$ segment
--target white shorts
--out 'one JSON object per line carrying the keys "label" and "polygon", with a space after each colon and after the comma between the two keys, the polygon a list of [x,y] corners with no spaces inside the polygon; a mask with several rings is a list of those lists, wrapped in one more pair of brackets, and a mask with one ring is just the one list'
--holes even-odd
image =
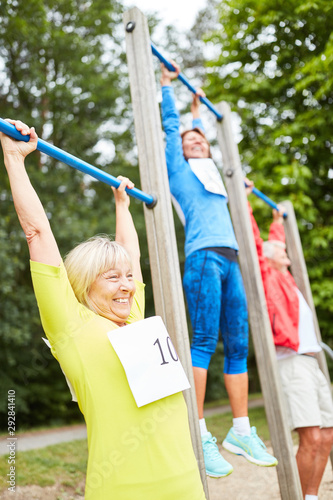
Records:
{"label": "white shorts", "polygon": [[300,427],[310,427],[314,426],[325,427],[333,427],[333,408],[332,393],[326,378],[320,369],[316,358],[306,355],[295,355],[284,359],[278,360],[278,364],[281,378],[283,391],[286,399],[290,429],[296,429]]}

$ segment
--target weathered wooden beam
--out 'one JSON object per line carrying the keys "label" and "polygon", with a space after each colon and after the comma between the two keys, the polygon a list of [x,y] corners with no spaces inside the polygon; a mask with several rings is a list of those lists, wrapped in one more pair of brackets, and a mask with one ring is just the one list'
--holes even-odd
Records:
{"label": "weathered wooden beam", "polygon": [[[316,333],[318,341],[321,342],[322,340],[318,321],[314,304],[308,275],[298,228],[294,210],[292,203],[289,201],[284,201],[282,204],[286,209],[288,216],[284,221],[287,249],[288,255],[291,261],[291,272],[295,280],[297,286],[303,295],[311,309],[312,310]],[[321,369],[330,383],[330,379],[325,354],[322,352],[318,354],[318,360]]]}
{"label": "weathered wooden beam", "polygon": [[138,153],[141,183],[143,189],[157,197],[157,203],[154,209],[144,208],[149,253],[156,314],[162,317],[191,384],[191,389],[183,392],[187,404],[192,441],[207,499],[208,493],[202,448],[192,368],[184,299],[181,278],[167,172],[161,122],[156,96],[156,88],[149,34],[146,18],[138,8],[132,8],[124,14],[124,23],[126,34],[126,47]]}
{"label": "weathered wooden beam", "polygon": [[282,500],[301,500],[303,499],[296,461],[294,456],[290,431],[287,422],[287,415],[278,370],[275,351],[258,260],[249,213],[247,207],[247,200],[244,185],[244,176],[242,172],[238,149],[234,139],[231,123],[231,114],[230,107],[225,101],[217,106],[223,117],[222,123],[217,124],[218,140],[223,156],[223,171],[226,187],[228,192],[231,215],[236,236],[239,246],[239,259],[247,297],[250,324],[257,364],[274,453],[279,462],[277,468],[280,491]]}
{"label": "weathered wooden beam", "polygon": [[[322,339],[313,299],[305,260],[293,205],[288,199],[282,203],[288,213],[288,217],[284,221],[284,226],[286,237],[286,242],[288,255],[291,261],[291,271],[297,285],[311,309],[313,314],[314,324],[318,342],[322,342]],[[316,355],[319,365],[331,387],[331,382],[325,354],[322,350],[321,352]],[[333,449],[330,454],[332,469],[333,467]]]}

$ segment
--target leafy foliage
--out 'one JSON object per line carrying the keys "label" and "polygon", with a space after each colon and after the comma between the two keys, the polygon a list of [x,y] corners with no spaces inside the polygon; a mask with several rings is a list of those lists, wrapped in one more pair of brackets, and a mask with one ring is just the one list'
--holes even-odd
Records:
{"label": "leafy foliage", "polygon": [[[0,33],[0,60],[3,65],[0,74],[0,116],[20,119],[34,126],[40,137],[116,176],[120,174],[130,177],[139,186],[138,170],[133,148],[133,130],[125,55],[123,51],[122,8],[117,1],[50,0],[25,2],[21,0],[4,0],[1,4],[0,21],[3,28]],[[0,233],[1,282],[0,299],[0,377],[3,390],[16,389],[16,403],[20,426],[31,425],[80,417],[76,405],[71,404],[66,384],[58,365],[42,342],[43,331],[41,327],[30,278],[28,249],[14,210],[5,169],[1,160],[0,177],[0,196],[1,202]],[[49,218],[61,252],[64,256],[75,244],[97,233],[114,233],[115,227],[113,196],[106,185],[94,181],[81,173],[37,152],[28,157],[26,164],[31,181],[40,197]],[[149,264],[141,202],[131,201],[132,212],[141,238],[145,279],[150,283]],[[0,411],[3,416],[6,412],[6,395],[2,393]]]}
{"label": "leafy foliage", "polygon": [[[263,2],[224,0],[207,0],[206,7],[198,13],[195,24],[187,35],[186,44],[180,44],[177,61],[194,84],[192,75],[198,75],[209,100],[216,102],[226,100],[238,116],[239,130],[239,147],[244,173],[254,180],[257,187],[277,202],[288,199],[294,204],[317,313],[324,341],[333,346],[332,312],[333,281],[332,234],[332,142],[331,138],[333,85],[332,72],[332,4],[328,0],[303,2],[295,0],[290,3],[268,0]],[[216,399],[221,392],[223,348],[220,344],[210,363],[206,399]],[[263,237],[267,238],[271,215],[270,210],[264,203],[253,196],[251,200]],[[250,342],[249,366],[250,390],[259,390],[259,383],[252,344]],[[172,47],[178,45],[174,39]]]}
{"label": "leafy foliage", "polygon": [[[333,8],[329,0],[292,0],[288,2],[265,0],[260,3],[249,0],[208,0],[206,8],[199,13],[195,24],[186,37],[169,27],[156,44],[179,62],[192,83],[205,86],[207,97],[213,101],[227,100],[241,118],[241,139],[239,146],[245,172],[255,181],[256,186],[276,201],[288,198],[294,203],[323,338],[333,346],[332,313],[333,280],[332,179],[332,114]],[[101,1],[65,0],[2,0],[0,11],[0,116],[17,118],[34,125],[40,137],[114,175],[127,175],[139,186],[127,72],[123,48],[122,5],[115,0]],[[28,249],[13,207],[7,176],[1,161],[0,174],[0,279],[0,377],[2,390],[16,389],[16,401],[20,426],[78,418],[78,409],[69,402],[69,393],[57,363],[40,340],[43,334],[32,289],[28,261]],[[29,176],[41,198],[63,255],[77,243],[96,233],[113,233],[115,224],[112,196],[105,185],[92,181],[82,174],[36,152],[26,160]],[[147,247],[141,201],[132,200],[131,206],[141,243],[144,279],[147,284],[147,315],[154,314]],[[210,368],[207,396],[210,400],[222,396],[222,348],[220,344]],[[269,209],[259,200],[253,199],[255,214],[265,237],[271,219]],[[177,95],[185,110],[189,109],[190,98],[182,86],[175,84]],[[183,267],[183,229],[176,216],[176,229],[181,263]],[[259,390],[252,350],[250,363],[250,381],[252,389]],[[2,394],[0,406],[0,416],[6,415],[6,395]],[[148,20],[153,31],[158,22],[152,17]]]}
{"label": "leafy foliage", "polygon": [[[333,341],[332,321],[333,273],[332,247],[333,237],[332,187],[333,183],[332,167],[333,83],[332,73],[333,61],[333,4],[326,0],[304,2],[300,0],[293,0],[288,3],[269,0],[263,2],[226,0],[220,4],[214,32],[208,31],[206,42],[214,45],[218,56],[207,62],[207,80],[206,88],[209,99],[229,101],[241,117],[241,139],[239,146],[245,172],[255,181],[256,186],[275,200],[289,199],[293,202],[297,217],[313,293],[323,337]],[[268,229],[270,214],[260,201],[253,200],[258,219]]]}

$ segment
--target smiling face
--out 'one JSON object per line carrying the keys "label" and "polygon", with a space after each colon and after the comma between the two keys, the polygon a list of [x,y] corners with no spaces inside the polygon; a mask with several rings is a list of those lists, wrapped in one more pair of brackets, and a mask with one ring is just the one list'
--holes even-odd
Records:
{"label": "smiling face", "polygon": [[115,269],[110,269],[98,276],[91,286],[88,295],[91,308],[98,314],[114,322],[119,326],[125,326],[127,320],[130,314],[131,309],[135,292],[135,285],[130,264],[125,260],[120,261]]}
{"label": "smiling face", "polygon": [[210,158],[210,148],[209,144],[205,138],[200,133],[195,131],[196,130],[191,130],[183,135],[182,144],[183,148],[183,152],[185,159],[194,158]]}
{"label": "smiling face", "polygon": [[291,264],[291,262],[287,254],[285,249],[278,246],[274,245],[274,258],[270,259],[269,260],[269,265],[273,268],[283,273],[287,272],[288,268]]}

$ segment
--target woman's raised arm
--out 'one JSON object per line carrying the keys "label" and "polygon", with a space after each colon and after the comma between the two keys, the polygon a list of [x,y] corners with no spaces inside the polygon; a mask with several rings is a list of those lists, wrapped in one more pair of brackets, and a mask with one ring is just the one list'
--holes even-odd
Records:
{"label": "woman's raised arm", "polygon": [[130,211],[129,212],[130,199],[125,190],[126,187],[133,188],[134,184],[127,178],[118,175],[118,179],[122,181],[118,189],[112,188],[115,197],[116,207],[116,241],[124,246],[131,258],[133,267],[133,275],[135,279],[142,282],[142,276],[140,262],[140,250],[138,237]]}
{"label": "woman's raised arm", "polygon": [[31,260],[55,266],[59,266],[61,261],[61,256],[47,217],[43,207],[31,183],[25,168],[24,160],[27,155],[36,149],[38,138],[34,128],[30,128],[20,121],[8,120],[11,123],[15,125],[16,129],[24,135],[30,135],[30,142],[17,141],[1,133],[1,141],[4,157],[4,161],[10,182],[11,190],[16,211],[22,228],[27,239]]}

